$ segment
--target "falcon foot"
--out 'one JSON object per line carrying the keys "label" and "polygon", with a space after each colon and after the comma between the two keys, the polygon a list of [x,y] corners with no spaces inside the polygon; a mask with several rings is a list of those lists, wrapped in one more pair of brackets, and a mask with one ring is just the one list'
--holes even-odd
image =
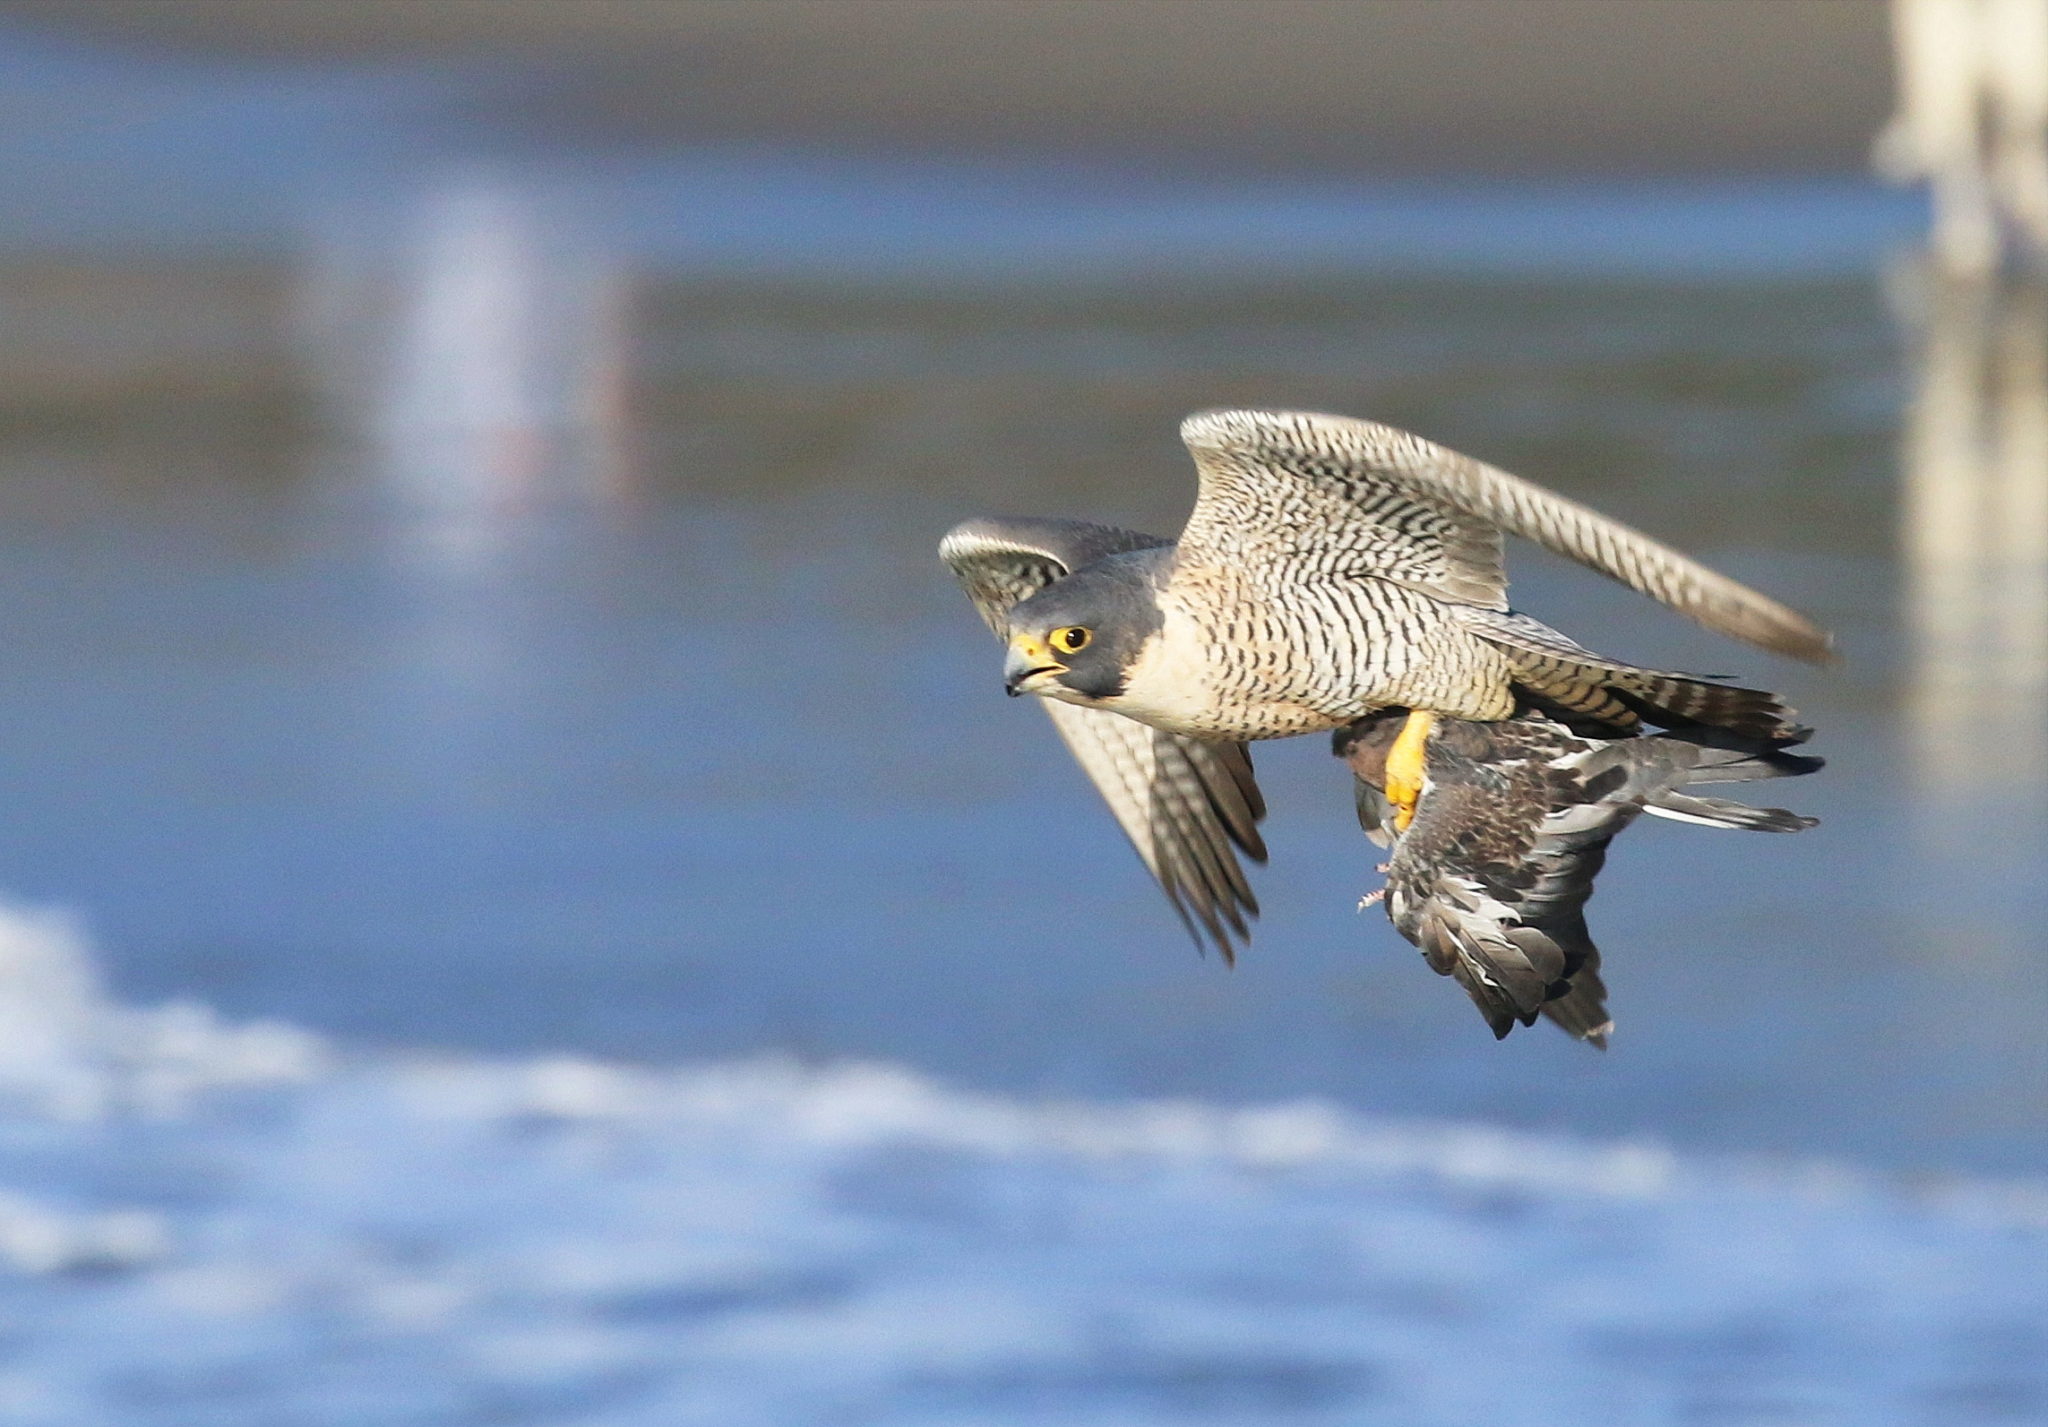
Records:
{"label": "falcon foot", "polygon": [[1357,910],[1361,911],[1382,901],[1388,893],[1385,887],[1369,892],[1360,898],[1357,905]]}
{"label": "falcon foot", "polygon": [[1395,809],[1394,826],[1396,832],[1404,832],[1412,821],[1423,790],[1425,749],[1435,718],[1433,713],[1418,710],[1410,712],[1387,755],[1385,769],[1385,796]]}

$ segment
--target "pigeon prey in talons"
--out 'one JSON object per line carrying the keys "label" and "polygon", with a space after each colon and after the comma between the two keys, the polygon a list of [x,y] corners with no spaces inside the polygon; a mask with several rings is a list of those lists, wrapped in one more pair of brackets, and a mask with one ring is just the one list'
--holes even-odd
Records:
{"label": "pigeon prey in talons", "polygon": [[978,519],[955,527],[939,551],[1006,649],[1005,688],[1044,697],[1060,732],[1197,938],[1232,955],[1257,909],[1237,855],[1264,858],[1256,824],[1262,812],[1246,742],[1337,729],[1385,707],[1411,711],[1386,773],[1398,823],[1412,816],[1423,781],[1423,750],[1433,716],[1492,722],[1533,707],[1614,737],[1635,733],[1644,725],[1713,727],[1765,742],[1795,737],[1794,715],[1772,694],[1604,658],[1507,606],[1502,535],[1518,534],[1587,565],[1725,634],[1799,658],[1826,660],[1829,637],[1804,616],[1593,510],[1411,434],[1372,422],[1294,412],[1220,411],[1191,416],[1180,429],[1200,478],[1196,502],[1178,541],[1066,520]]}
{"label": "pigeon prey in talons", "polygon": [[1379,712],[1336,732],[1332,747],[1354,772],[1360,821],[1375,841],[1392,847],[1383,899],[1390,920],[1436,972],[1459,981],[1498,1038],[1544,1014],[1577,1038],[1605,1047],[1612,1025],[1584,910],[1611,840],[1642,813],[1713,827],[1792,833],[1814,825],[1814,819],[1693,793],[1696,786],[1798,776],[1822,767],[1820,759],[1787,752],[1784,742],[1755,740],[1721,730],[1691,728],[1611,740],[1586,736],[1536,713],[1493,724],[1437,718],[1424,746],[1425,786],[1413,819],[1402,828],[1386,795],[1386,763],[1406,723],[1403,710]]}

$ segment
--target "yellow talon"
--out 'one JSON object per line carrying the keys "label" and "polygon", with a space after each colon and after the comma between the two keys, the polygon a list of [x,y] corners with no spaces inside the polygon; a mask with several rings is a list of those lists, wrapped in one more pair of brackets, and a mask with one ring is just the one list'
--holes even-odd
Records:
{"label": "yellow talon", "polygon": [[1388,753],[1385,768],[1385,795],[1395,809],[1394,824],[1396,832],[1404,832],[1412,821],[1423,790],[1424,778],[1425,747],[1434,723],[1434,714],[1426,711],[1411,711]]}

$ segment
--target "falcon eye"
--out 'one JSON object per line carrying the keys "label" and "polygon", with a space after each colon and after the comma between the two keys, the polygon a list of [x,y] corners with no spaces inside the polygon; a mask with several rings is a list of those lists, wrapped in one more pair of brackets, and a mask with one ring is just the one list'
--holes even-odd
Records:
{"label": "falcon eye", "polygon": [[1063,652],[1072,653],[1080,651],[1090,643],[1093,633],[1087,628],[1076,626],[1068,626],[1051,631],[1050,642],[1055,648]]}

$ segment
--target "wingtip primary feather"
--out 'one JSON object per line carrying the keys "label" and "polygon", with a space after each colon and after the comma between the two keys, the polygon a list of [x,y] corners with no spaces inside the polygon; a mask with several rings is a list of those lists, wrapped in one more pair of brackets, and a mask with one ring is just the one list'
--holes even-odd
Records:
{"label": "wingtip primary feather", "polygon": [[950,566],[995,554],[1009,554],[1044,557],[1047,553],[1042,543],[1019,537],[1020,530],[1058,524],[1050,521],[1028,520],[1021,517],[971,517],[954,525],[941,538],[938,549],[940,559]]}
{"label": "wingtip primary feather", "polygon": [[1694,613],[1701,622],[1723,634],[1771,652],[1821,667],[1839,665],[1843,659],[1836,647],[1834,636],[1810,617],[1790,607],[1745,589],[1743,602],[1727,606],[1708,606]]}
{"label": "wingtip primary feather", "polygon": [[998,522],[988,517],[976,517],[956,523],[941,536],[938,549],[941,559],[949,563],[962,556],[997,547],[1002,543],[997,539]]}

